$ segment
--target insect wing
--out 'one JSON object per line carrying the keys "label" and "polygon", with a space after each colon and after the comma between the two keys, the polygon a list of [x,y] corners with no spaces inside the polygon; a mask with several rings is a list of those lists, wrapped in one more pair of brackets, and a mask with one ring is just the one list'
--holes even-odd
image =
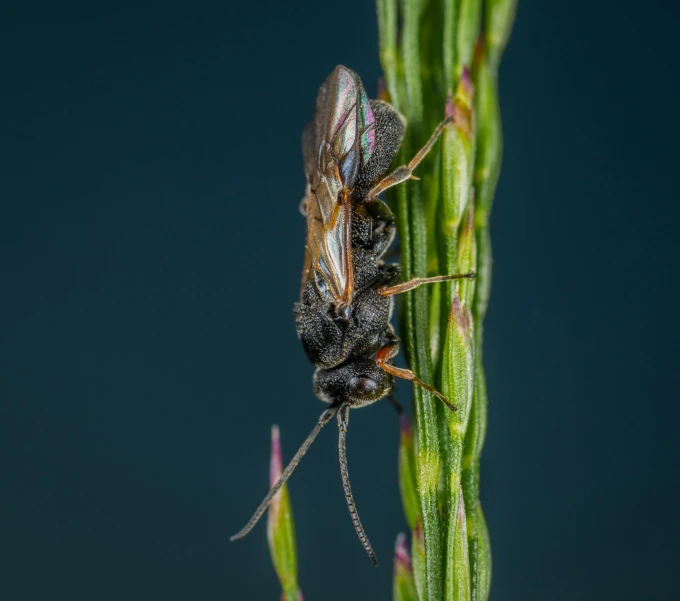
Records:
{"label": "insect wing", "polygon": [[303,132],[303,151],[307,181],[307,188],[303,205],[307,218],[307,247],[302,282],[302,289],[316,274],[324,282],[332,298],[339,303],[350,303],[354,292],[351,250],[351,193],[359,171],[368,162],[375,151],[376,144],[374,115],[359,77],[349,69],[338,65],[320,88],[317,98],[314,119]]}

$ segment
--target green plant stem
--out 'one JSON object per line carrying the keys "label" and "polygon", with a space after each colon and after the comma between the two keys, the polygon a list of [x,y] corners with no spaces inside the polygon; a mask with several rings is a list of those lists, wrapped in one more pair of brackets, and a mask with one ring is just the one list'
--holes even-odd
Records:
{"label": "green plant stem", "polygon": [[405,415],[401,415],[401,427],[399,461],[399,473],[400,489],[405,515],[410,529],[414,530],[418,519],[420,518],[420,507],[416,484],[415,463],[414,443],[413,436],[409,422]]}
{"label": "green plant stem", "polygon": [[454,72],[456,53],[456,23],[458,4],[460,0],[444,0],[443,5],[443,49],[442,53],[443,69],[443,82],[446,93],[453,90],[456,78]]}
{"label": "green plant stem", "polygon": [[481,0],[458,0],[458,6],[459,4],[456,43],[457,48],[456,57],[456,77],[460,77],[463,69],[471,67],[473,53],[476,41],[479,34],[482,9],[482,4]]}
{"label": "green plant stem", "polygon": [[493,72],[497,72],[502,54],[508,42],[514,21],[517,7],[517,0],[485,0],[485,33],[490,65]]}
{"label": "green plant stem", "polygon": [[380,57],[391,102],[398,110],[401,105],[400,98],[400,85],[398,77],[399,69],[399,56],[397,44],[398,29],[397,20],[397,4],[395,0],[378,0],[377,6],[379,33],[379,47]]}
{"label": "green plant stem", "polygon": [[[386,194],[396,209],[401,245],[402,278],[476,271],[477,281],[462,281],[412,290],[400,298],[400,313],[406,363],[420,379],[435,384],[458,408],[453,414],[420,387],[414,389],[415,447],[403,435],[400,450],[400,479],[405,512],[412,531],[413,580],[421,601],[488,600],[491,569],[489,537],[479,499],[479,465],[486,429],[487,397],[482,358],[483,322],[490,294],[491,252],[488,221],[499,172],[502,146],[496,76],[500,58],[510,33],[517,0],[378,0],[380,51],[390,101],[407,119],[407,131],[397,161],[405,165],[418,151],[444,113],[453,117],[440,142],[418,168],[419,182],[408,181]],[[483,33],[485,44],[476,42]]]}
{"label": "green plant stem", "polygon": [[[274,498],[268,510],[267,536],[271,558],[281,584],[283,601],[301,601],[302,597],[297,582],[297,556],[292,508],[287,485],[284,484]],[[282,475],[283,465],[279,431],[278,426],[272,426],[272,447],[270,463],[270,486],[274,485]]]}
{"label": "green plant stem", "polygon": [[464,302],[456,292],[451,308],[442,365],[442,392],[456,405],[457,411],[447,413],[446,418],[450,452],[450,457],[447,463],[445,477],[445,487],[447,499],[447,535],[445,577],[445,600],[451,601],[467,597],[461,596],[463,588],[469,589],[469,585],[460,583],[461,574],[465,573],[469,582],[469,567],[467,547],[467,534],[462,533],[465,523],[465,516],[460,514],[465,508],[461,487],[461,474],[465,436],[472,398],[473,386],[473,348],[471,314]]}
{"label": "green plant stem", "polygon": [[[438,503],[438,490],[440,467],[439,441],[434,396],[417,386],[414,392],[416,422],[418,433],[418,446],[416,460],[416,476],[421,508],[425,555],[425,583],[427,599],[438,600],[442,595],[442,526]],[[409,161],[426,140],[429,132],[423,136],[423,97],[420,64],[419,39],[422,4],[419,0],[403,0],[402,57],[404,68],[405,105],[402,110],[407,119],[408,127],[401,154],[403,164]],[[409,230],[406,239],[402,236],[402,266],[404,279],[427,276],[427,238],[426,217],[422,189],[408,181],[398,192],[398,212],[401,218],[400,233]],[[428,293],[425,287],[406,293],[405,305],[408,315],[405,340],[409,365],[419,378],[425,381],[433,382],[429,351],[428,326]],[[405,245],[409,248],[405,255]]]}
{"label": "green plant stem", "polygon": [[393,601],[418,601],[418,594],[415,583],[413,569],[406,542],[406,536],[399,533],[395,546],[394,572],[393,579]]}

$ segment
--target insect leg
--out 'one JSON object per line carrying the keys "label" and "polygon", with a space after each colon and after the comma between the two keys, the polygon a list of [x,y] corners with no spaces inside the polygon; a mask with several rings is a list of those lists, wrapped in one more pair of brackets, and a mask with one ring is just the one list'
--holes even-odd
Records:
{"label": "insect leg", "polygon": [[286,468],[279,479],[263,500],[245,526],[238,532],[229,538],[230,542],[240,539],[247,535],[257,523],[268,507],[271,503],[275,495],[286,482],[289,478],[321,430],[332,418],[338,411],[338,406],[331,406],[322,413],[317,423]]}
{"label": "insect leg", "polygon": [[443,395],[433,387],[425,383],[421,380],[410,370],[390,365],[387,361],[396,356],[399,350],[399,340],[393,332],[388,333],[388,342],[378,350],[376,357],[376,362],[380,368],[394,376],[403,379],[413,382],[432,393],[448,407],[451,411],[456,411],[456,407]]}
{"label": "insect leg", "polygon": [[354,501],[350,484],[346,454],[346,436],[348,424],[350,407],[348,404],[343,404],[340,408],[337,414],[338,425],[339,429],[339,457],[342,482],[347,505],[349,510],[353,525],[363,547],[376,567],[378,566],[377,559],[360,520]]}
{"label": "insect leg", "polygon": [[427,142],[407,165],[402,165],[384,178],[369,191],[367,198],[372,198],[389,188],[395,185],[410,179],[418,179],[413,176],[413,171],[428,153],[431,149],[443,131],[444,127],[452,121],[452,117],[446,117],[437,127]]}
{"label": "insect leg", "polygon": [[424,278],[414,278],[405,282],[402,282],[396,285],[387,287],[381,287],[377,290],[379,295],[384,296],[391,296],[412,290],[422,285],[426,284],[435,283],[467,278],[471,279],[476,277],[475,271],[463,274],[443,275]]}

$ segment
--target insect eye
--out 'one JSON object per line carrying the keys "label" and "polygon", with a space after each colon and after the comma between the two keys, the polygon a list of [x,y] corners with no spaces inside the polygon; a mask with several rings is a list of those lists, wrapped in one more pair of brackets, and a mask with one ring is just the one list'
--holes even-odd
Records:
{"label": "insect eye", "polygon": [[349,382],[349,387],[353,396],[369,396],[379,392],[379,385],[377,381],[369,376],[361,375],[361,376],[353,376]]}

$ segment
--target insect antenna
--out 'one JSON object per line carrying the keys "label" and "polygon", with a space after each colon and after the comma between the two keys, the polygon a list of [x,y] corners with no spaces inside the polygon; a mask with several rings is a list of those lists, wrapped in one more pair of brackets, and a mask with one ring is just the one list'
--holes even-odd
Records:
{"label": "insect antenna", "polygon": [[230,542],[243,538],[248,534],[260,519],[271,503],[275,495],[286,482],[289,478],[321,430],[332,418],[338,411],[338,406],[331,406],[324,411],[319,418],[317,423],[285,469],[279,479],[263,500],[245,526],[238,532],[229,538]]}
{"label": "insect antenna", "polygon": [[394,398],[393,393],[391,393],[388,398],[389,401],[392,406],[400,416],[403,416],[405,412],[403,406]]}
{"label": "insect antenna", "polygon": [[352,494],[349,477],[346,453],[346,435],[347,431],[350,407],[347,403],[340,407],[337,417],[339,430],[339,458],[342,481],[347,505],[349,510],[353,525],[362,545],[376,567],[378,566],[378,561],[359,518],[358,512]]}

